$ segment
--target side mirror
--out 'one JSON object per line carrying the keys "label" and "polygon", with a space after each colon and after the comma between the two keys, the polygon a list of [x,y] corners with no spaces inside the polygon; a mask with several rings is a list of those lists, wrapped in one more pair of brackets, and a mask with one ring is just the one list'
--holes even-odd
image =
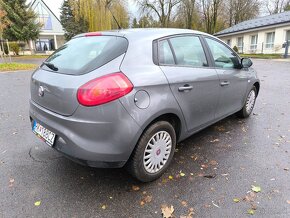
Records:
{"label": "side mirror", "polygon": [[241,60],[241,64],[243,68],[248,68],[252,66],[253,65],[253,61],[252,63],[251,59],[247,58],[242,58]]}

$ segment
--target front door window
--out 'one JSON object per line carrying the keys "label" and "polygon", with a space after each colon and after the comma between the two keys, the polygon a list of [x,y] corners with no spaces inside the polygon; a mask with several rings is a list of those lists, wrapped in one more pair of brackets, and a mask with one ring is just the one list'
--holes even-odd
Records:
{"label": "front door window", "polygon": [[224,45],[217,41],[209,38],[206,38],[206,40],[208,44],[211,51],[212,55],[214,59],[215,66],[219,68],[226,68],[230,69],[235,67],[238,63],[237,62],[239,61],[237,57],[234,52]]}

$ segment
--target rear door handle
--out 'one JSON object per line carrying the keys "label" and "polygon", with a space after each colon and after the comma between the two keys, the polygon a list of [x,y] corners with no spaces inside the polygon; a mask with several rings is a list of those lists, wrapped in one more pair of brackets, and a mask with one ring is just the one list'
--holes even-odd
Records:
{"label": "rear door handle", "polygon": [[230,82],[228,81],[224,81],[219,84],[222,86],[226,86],[230,84]]}
{"label": "rear door handle", "polygon": [[183,92],[184,91],[188,91],[193,89],[193,86],[188,85],[184,85],[184,86],[178,88],[178,91]]}

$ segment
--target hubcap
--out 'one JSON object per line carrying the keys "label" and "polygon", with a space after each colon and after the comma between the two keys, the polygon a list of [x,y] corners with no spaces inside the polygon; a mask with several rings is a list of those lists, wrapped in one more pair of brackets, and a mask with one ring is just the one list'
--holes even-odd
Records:
{"label": "hubcap", "polygon": [[254,90],[251,90],[248,96],[246,104],[246,110],[248,114],[250,114],[254,106],[255,102],[256,95]]}
{"label": "hubcap", "polygon": [[151,138],[147,144],[145,150],[143,159],[143,163],[145,170],[149,173],[155,173],[159,171],[163,168],[167,161],[170,155],[172,146],[172,141],[171,137],[169,133],[165,131],[159,131],[151,137]]}

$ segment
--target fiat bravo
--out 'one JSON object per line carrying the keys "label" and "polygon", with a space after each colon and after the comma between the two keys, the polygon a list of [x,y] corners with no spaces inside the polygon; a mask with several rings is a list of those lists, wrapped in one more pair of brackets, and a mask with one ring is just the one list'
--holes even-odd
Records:
{"label": "fiat bravo", "polygon": [[113,31],[84,33],[76,36],[57,50],[32,74],[31,83],[30,118],[33,132],[48,145],[73,160],[81,164],[93,167],[117,168],[125,166],[132,175],[139,180],[145,182],[154,180],[161,176],[168,167],[173,157],[176,144],[181,141],[204,128],[232,114],[236,114],[240,117],[245,118],[251,114],[260,88],[260,83],[254,70],[250,59],[240,58],[230,47],[220,40],[210,35],[197,31],[177,29],[129,29]]}

